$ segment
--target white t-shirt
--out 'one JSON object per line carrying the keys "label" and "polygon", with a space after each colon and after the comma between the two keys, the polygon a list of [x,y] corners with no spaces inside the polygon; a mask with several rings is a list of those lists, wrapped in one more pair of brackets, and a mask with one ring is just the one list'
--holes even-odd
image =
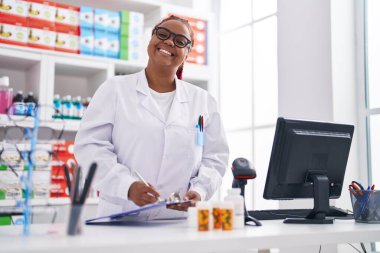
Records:
{"label": "white t-shirt", "polygon": [[162,113],[163,113],[165,120],[167,120],[170,110],[175,94],[176,90],[169,92],[164,93],[160,93],[151,89],[150,88],[150,92],[152,96],[153,97]]}

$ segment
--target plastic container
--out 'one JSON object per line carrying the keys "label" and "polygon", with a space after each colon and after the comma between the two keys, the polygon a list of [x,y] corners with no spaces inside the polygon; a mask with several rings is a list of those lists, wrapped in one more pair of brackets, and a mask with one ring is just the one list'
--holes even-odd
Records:
{"label": "plastic container", "polygon": [[0,77],[0,114],[5,114],[7,113],[7,109],[11,107],[12,103],[13,95],[13,89],[11,88],[9,88],[9,77],[7,76],[2,76],[4,77]]}
{"label": "plastic container", "polygon": [[221,219],[220,209],[221,203],[217,202],[213,203],[212,204],[212,219],[213,229],[221,229],[222,224]]}
{"label": "plastic container", "polygon": [[225,202],[232,202],[234,205],[234,229],[239,229],[244,228],[245,224],[244,219],[244,200],[243,196],[240,195],[241,190],[238,188],[233,188],[228,190],[228,194],[224,199]]}
{"label": "plastic container", "polygon": [[356,222],[363,223],[380,223],[380,190],[365,190],[357,191],[351,190],[350,193],[352,206],[354,214],[354,218]]}
{"label": "plastic container", "polygon": [[33,92],[29,92],[27,96],[24,101],[25,105],[25,114],[29,116],[34,116],[34,112],[37,104],[37,100],[34,96]]}
{"label": "plastic container", "polygon": [[54,109],[54,113],[53,118],[62,118],[62,106],[60,98],[60,95],[59,94],[55,94],[54,96],[53,103]]}
{"label": "plastic container", "polygon": [[17,92],[17,93],[13,98],[13,114],[16,115],[25,115],[26,109],[23,95],[23,91],[21,90]]}
{"label": "plastic container", "polygon": [[189,207],[188,210],[188,218],[187,216],[188,227],[193,228],[197,228],[198,222],[198,211],[197,207]]}
{"label": "plastic container", "polygon": [[222,204],[221,202],[220,209],[221,220],[222,230],[224,231],[228,231],[233,230],[234,214],[234,203],[232,202],[223,202]]}
{"label": "plastic container", "polygon": [[210,223],[210,207],[209,203],[200,201],[201,202],[197,202],[196,206],[198,211],[198,231],[209,231]]}

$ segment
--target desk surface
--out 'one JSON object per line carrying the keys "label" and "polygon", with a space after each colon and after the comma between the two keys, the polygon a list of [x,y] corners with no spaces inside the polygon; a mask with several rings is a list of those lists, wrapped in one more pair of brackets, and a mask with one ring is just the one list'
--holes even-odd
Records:
{"label": "desk surface", "polygon": [[141,253],[148,252],[217,252],[258,248],[258,249],[334,244],[350,242],[369,242],[380,241],[380,224],[362,224],[346,220],[338,220],[332,225],[304,225],[284,224],[280,221],[263,221],[263,227],[247,226],[243,229],[231,231],[219,231],[199,232],[194,228],[188,228],[186,220],[176,221],[156,221],[137,226],[84,226],[82,235],[73,237],[65,236],[66,225],[62,224],[48,225],[31,225],[31,236],[22,238],[22,227],[15,226],[9,227],[0,227],[0,252],[14,253],[19,252],[37,252],[41,253],[48,252],[89,252],[94,253],[115,252],[137,252]]}

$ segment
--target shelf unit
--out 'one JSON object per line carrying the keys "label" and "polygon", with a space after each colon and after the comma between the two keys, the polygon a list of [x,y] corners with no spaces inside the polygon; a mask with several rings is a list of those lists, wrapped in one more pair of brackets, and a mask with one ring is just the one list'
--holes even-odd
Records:
{"label": "shelf unit", "polygon": [[[130,74],[135,73],[145,68],[147,61],[147,56],[141,62],[120,60],[93,56],[82,55],[3,44],[0,44],[0,76],[10,76],[10,87],[16,92],[20,90],[27,92],[32,91],[38,98],[40,104],[52,106],[54,94],[88,97],[93,95],[99,86],[106,80],[116,74]],[[104,1],[82,0],[55,0],[51,1],[79,6],[83,5],[115,11],[128,10],[144,13],[144,33],[145,49],[149,41],[153,26],[160,20],[170,14],[206,19],[208,24],[207,35],[208,44],[207,48],[208,54],[208,65],[185,64],[183,79],[208,91],[217,98],[219,93],[217,83],[217,48],[209,45],[217,44],[216,39],[215,18],[214,14],[200,10],[192,10],[192,1],[188,0],[110,0]],[[67,208],[70,202],[68,198],[51,198],[47,199],[32,199],[32,206],[59,206]],[[42,110],[40,126],[47,126],[57,130],[61,130],[61,123],[51,119],[52,113],[47,110]],[[65,132],[64,138],[73,140],[81,122],[74,120],[65,120],[64,127]],[[0,113],[0,126],[10,126],[14,123],[9,120],[8,116]],[[15,207],[17,203],[15,200],[0,200],[0,207]],[[33,127],[33,118],[28,117],[25,121],[16,124],[26,127]],[[98,203],[98,198],[90,198],[85,203],[94,206]]]}

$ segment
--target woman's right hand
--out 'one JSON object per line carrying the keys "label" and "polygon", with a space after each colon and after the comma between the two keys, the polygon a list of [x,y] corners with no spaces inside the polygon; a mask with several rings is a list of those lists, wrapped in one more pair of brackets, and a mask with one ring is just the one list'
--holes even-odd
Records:
{"label": "woman's right hand", "polygon": [[157,200],[160,195],[154,188],[154,187],[150,185],[148,187],[144,182],[140,181],[135,181],[137,182],[132,183],[129,189],[128,194],[128,198],[133,201],[136,205],[141,206],[142,206],[156,202],[157,202]]}

